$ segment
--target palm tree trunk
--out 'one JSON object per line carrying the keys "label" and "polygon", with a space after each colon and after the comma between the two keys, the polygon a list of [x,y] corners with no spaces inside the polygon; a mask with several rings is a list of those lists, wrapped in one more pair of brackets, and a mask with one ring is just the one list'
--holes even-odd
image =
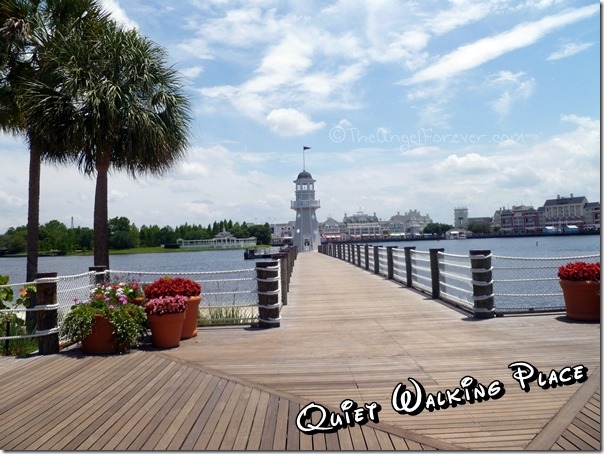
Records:
{"label": "palm tree trunk", "polygon": [[94,220],[94,266],[105,266],[109,270],[109,239],[108,216],[108,181],[109,159],[98,158],[96,164],[96,169],[97,173],[95,195]]}
{"label": "palm tree trunk", "polygon": [[40,192],[41,158],[40,148],[36,145],[35,141],[30,138],[30,155],[29,172],[28,205],[27,243],[26,281],[31,282],[35,279],[38,269],[39,237],[39,214]]}

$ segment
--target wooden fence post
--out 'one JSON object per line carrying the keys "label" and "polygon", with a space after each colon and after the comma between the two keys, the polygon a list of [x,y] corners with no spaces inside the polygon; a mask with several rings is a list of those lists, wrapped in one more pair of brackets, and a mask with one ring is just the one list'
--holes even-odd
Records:
{"label": "wooden fence post", "polygon": [[387,265],[388,269],[387,274],[389,280],[392,280],[394,277],[394,272],[393,253],[393,249],[398,247],[396,246],[387,246],[386,250],[387,252]]}
{"label": "wooden fence post", "polygon": [[[40,278],[41,282],[36,282],[36,306],[57,306],[57,283],[56,281],[57,275],[56,271],[49,273],[37,273],[35,277],[36,281]],[[53,309],[44,309],[36,311],[37,331],[51,330],[58,327],[57,324],[58,318],[57,307]],[[59,332],[53,332],[53,333],[38,337],[38,350],[41,355],[55,354],[59,352]]]}
{"label": "wooden fence post", "polygon": [[473,293],[474,305],[473,310],[475,318],[491,318],[495,316],[492,273],[491,260],[491,250],[469,250],[471,264]]}
{"label": "wooden fence post", "polygon": [[432,298],[436,299],[440,298],[440,270],[439,265],[438,252],[444,251],[444,248],[429,248],[430,262],[431,274],[432,294]]}
{"label": "wooden fence post", "polygon": [[280,281],[279,274],[279,261],[256,262],[259,316],[258,316],[259,326],[263,328],[274,328],[280,326],[280,322],[279,285]]}
{"label": "wooden fence post", "polygon": [[357,266],[360,267],[361,267],[361,253],[360,255],[361,245],[359,244],[356,245],[356,250]]}
{"label": "wooden fence post", "polygon": [[379,274],[379,250],[380,246],[374,246],[374,274]]}
{"label": "wooden fence post", "polygon": [[365,264],[365,269],[368,270],[369,270],[369,245],[367,244],[364,245]]}
{"label": "wooden fence post", "polygon": [[412,255],[411,251],[415,249],[415,246],[408,246],[404,248],[405,254],[406,276],[406,283],[407,287],[413,287],[413,277],[412,273],[413,273]]}

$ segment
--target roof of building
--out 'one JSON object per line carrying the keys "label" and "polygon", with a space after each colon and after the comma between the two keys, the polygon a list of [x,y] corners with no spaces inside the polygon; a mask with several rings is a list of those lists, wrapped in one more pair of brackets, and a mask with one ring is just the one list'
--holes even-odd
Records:
{"label": "roof of building", "polygon": [[297,178],[297,180],[302,179],[312,179],[312,175],[308,172],[306,170],[302,170],[304,171],[300,172]]}
{"label": "roof of building", "polygon": [[555,199],[547,199],[544,205],[545,207],[550,206],[563,205],[574,204],[578,204],[587,202],[586,196],[582,196],[578,197],[559,197]]}

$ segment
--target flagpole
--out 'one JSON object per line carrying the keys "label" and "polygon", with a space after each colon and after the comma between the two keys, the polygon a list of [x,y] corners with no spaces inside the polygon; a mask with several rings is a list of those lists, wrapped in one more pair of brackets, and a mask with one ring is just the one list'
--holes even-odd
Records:
{"label": "flagpole", "polygon": [[311,149],[311,147],[303,146],[303,171],[305,171],[305,150],[307,149]]}

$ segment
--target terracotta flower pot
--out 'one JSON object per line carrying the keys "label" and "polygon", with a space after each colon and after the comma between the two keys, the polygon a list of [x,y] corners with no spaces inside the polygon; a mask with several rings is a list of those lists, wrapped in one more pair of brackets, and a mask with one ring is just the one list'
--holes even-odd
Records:
{"label": "terracotta flower pot", "polygon": [[197,326],[198,324],[198,318],[199,306],[201,299],[201,295],[197,295],[199,296],[189,297],[187,304],[187,308],[185,314],[185,318],[183,323],[181,335],[180,339],[182,340],[191,338],[197,336],[198,332]]}
{"label": "terracotta flower pot", "polygon": [[563,291],[567,317],[571,319],[585,321],[600,321],[600,281],[580,281],[560,280],[560,285]]}
{"label": "terracotta flower pot", "polygon": [[174,313],[158,315],[152,314],[147,315],[152,337],[152,342],[155,347],[160,348],[171,348],[179,346],[183,323],[185,316],[185,312],[178,313]]}
{"label": "terracotta flower pot", "polygon": [[95,315],[91,333],[81,341],[81,348],[83,352],[91,354],[104,354],[117,352],[117,344],[114,339],[113,334],[113,328],[107,317],[100,315]]}

